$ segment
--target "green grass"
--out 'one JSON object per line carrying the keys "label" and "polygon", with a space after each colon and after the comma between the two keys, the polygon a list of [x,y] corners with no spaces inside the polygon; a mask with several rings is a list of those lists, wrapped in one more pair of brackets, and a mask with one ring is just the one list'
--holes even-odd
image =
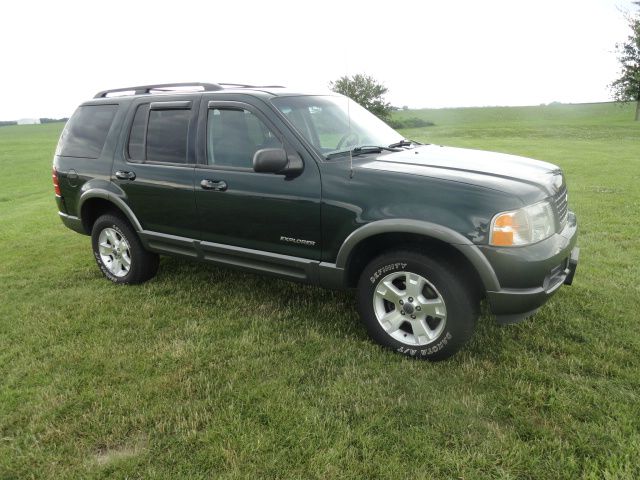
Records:
{"label": "green grass", "polygon": [[565,287],[529,322],[501,328],[485,314],[470,345],[450,361],[435,364],[409,360],[374,346],[358,322],[350,292],[333,292],[163,257],[159,277],[142,286],[118,287],[103,280],[92,258],[89,239],[65,229],[57,217],[49,168],[61,124],[0,128],[0,443],[0,478],[505,478],[634,479],[640,477],[640,328],[640,249],[638,219],[640,204],[640,123],[632,122],[633,106],[596,105],[409,111],[397,115],[422,116],[437,126],[402,132],[415,140],[522,154],[560,164],[567,174],[571,205],[580,220],[581,263],[573,287]]}

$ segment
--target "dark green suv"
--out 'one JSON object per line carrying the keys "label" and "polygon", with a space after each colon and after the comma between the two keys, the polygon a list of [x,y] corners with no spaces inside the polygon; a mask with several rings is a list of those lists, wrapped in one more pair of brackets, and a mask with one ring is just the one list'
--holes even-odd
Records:
{"label": "dark green suv", "polygon": [[576,217],[567,206],[567,191],[562,171],[556,165],[515,156],[411,142],[344,96],[297,94],[280,87],[196,83],[139,86],[101,92],[78,108],[63,131],[54,159],[53,176],[59,214],[66,227],[91,236],[95,260],[106,277],[116,283],[141,283],[157,274],[159,254],[169,254],[338,289],[356,288],[358,311],[373,340],[408,356],[441,359],[454,354],[470,337],[477,319],[480,301],[485,298],[499,322],[515,322],[533,314],[563,284],[571,284],[578,260]]}

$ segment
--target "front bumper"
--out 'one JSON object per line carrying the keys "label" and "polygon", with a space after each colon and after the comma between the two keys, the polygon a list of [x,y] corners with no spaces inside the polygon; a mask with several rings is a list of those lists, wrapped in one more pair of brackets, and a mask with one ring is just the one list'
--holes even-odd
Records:
{"label": "front bumper", "polygon": [[576,271],[579,259],[579,249],[576,245],[578,229],[575,215],[570,211],[567,223],[562,232],[532,246],[516,248],[483,247],[483,252],[493,266],[501,286],[498,290],[487,292],[487,297],[492,311],[500,323],[513,323],[524,319],[533,314],[564,284],[571,285]]}

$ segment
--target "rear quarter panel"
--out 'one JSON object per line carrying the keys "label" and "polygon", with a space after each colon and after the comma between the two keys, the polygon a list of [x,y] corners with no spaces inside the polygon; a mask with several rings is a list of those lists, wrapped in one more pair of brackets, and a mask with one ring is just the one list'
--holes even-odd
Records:
{"label": "rear quarter panel", "polygon": [[57,172],[62,196],[68,215],[80,216],[80,198],[84,192],[92,188],[107,188],[110,179],[114,153],[122,127],[124,117],[129,105],[129,101],[114,102],[111,98],[100,101],[87,102],[82,105],[111,104],[117,104],[118,108],[113,120],[103,148],[98,158],[92,158],[74,157],[59,155],[59,148],[53,160],[53,165]]}

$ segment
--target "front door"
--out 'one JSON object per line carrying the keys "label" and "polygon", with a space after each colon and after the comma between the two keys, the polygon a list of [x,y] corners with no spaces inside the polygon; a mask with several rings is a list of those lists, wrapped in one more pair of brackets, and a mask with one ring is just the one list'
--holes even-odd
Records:
{"label": "front door", "polygon": [[[313,159],[282,134],[283,124],[278,128],[257,106],[237,101],[207,101],[203,99],[201,109],[199,143],[201,158],[195,173],[195,199],[200,220],[201,238],[205,241],[315,260],[320,260],[320,203],[321,189],[319,171]],[[275,174],[254,172],[252,166],[253,155],[260,148],[284,148],[290,153],[301,157],[304,164],[303,172],[293,177]]]}

